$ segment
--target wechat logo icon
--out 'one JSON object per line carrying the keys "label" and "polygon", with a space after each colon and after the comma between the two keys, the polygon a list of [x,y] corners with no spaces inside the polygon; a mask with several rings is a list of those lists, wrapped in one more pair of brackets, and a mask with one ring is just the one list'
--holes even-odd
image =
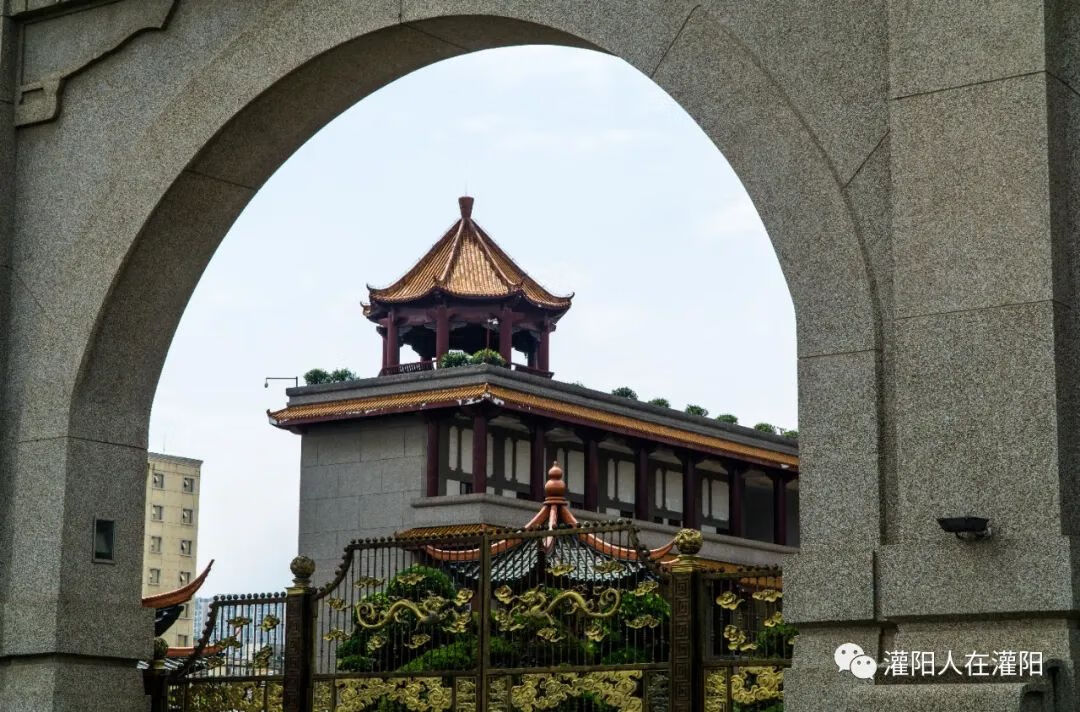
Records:
{"label": "wechat logo icon", "polygon": [[877,670],[878,665],[876,661],[865,653],[861,647],[853,643],[845,643],[836,648],[834,655],[834,661],[841,672],[845,671],[849,672],[859,679],[868,680],[873,678]]}

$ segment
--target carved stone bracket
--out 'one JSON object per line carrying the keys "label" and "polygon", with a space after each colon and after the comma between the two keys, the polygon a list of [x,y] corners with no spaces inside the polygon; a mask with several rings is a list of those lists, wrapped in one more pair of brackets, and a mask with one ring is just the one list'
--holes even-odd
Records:
{"label": "carved stone bracket", "polygon": [[120,49],[133,38],[144,32],[164,29],[178,0],[93,0],[89,2],[74,0],[9,0],[7,12],[19,22],[19,58],[14,117],[15,126],[24,126],[51,121],[59,114],[64,83],[67,79]]}

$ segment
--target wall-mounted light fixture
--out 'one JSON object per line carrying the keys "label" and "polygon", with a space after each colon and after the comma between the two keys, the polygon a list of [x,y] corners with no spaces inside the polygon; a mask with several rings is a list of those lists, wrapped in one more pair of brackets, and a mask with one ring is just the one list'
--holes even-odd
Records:
{"label": "wall-mounted light fixture", "polygon": [[269,388],[269,380],[294,380],[294,387],[298,387],[298,377],[266,377],[264,381],[264,388]]}
{"label": "wall-mounted light fixture", "polygon": [[94,518],[93,550],[93,561],[97,563],[115,563],[115,524],[113,520]]}
{"label": "wall-mounted light fixture", "polygon": [[937,520],[943,531],[955,534],[958,538],[969,541],[984,539],[992,535],[989,523],[989,519],[971,516],[962,517],[944,517]]}

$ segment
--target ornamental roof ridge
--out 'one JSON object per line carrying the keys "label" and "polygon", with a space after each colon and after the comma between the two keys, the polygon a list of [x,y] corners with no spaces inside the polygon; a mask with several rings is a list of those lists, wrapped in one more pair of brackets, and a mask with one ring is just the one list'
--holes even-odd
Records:
{"label": "ornamental roof ridge", "polygon": [[554,295],[529,276],[472,218],[473,197],[465,196],[459,198],[461,216],[425,254],[399,279],[387,287],[379,288],[368,285],[369,298],[363,312],[369,317],[377,311],[377,302],[385,305],[406,303],[426,298],[436,292],[464,298],[500,298],[517,295],[539,307],[562,312],[570,307],[573,294],[566,296]]}

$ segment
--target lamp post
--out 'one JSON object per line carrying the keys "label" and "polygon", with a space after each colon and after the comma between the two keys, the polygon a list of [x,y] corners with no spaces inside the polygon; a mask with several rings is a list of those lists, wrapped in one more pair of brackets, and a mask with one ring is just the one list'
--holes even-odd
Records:
{"label": "lamp post", "polygon": [[269,380],[294,380],[294,387],[298,387],[298,377],[266,377],[264,381],[264,388],[269,388]]}

